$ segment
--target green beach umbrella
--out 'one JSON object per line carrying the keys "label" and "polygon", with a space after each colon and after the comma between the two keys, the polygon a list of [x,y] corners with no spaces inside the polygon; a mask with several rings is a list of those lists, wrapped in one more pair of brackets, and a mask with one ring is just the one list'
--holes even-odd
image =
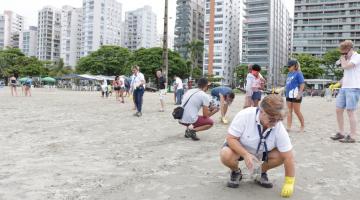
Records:
{"label": "green beach umbrella", "polygon": [[24,78],[20,78],[19,81],[20,82],[24,82],[29,78],[27,77],[22,77]]}
{"label": "green beach umbrella", "polygon": [[56,81],[54,78],[50,77],[44,77],[46,78],[42,78],[41,81],[51,83],[55,83]]}

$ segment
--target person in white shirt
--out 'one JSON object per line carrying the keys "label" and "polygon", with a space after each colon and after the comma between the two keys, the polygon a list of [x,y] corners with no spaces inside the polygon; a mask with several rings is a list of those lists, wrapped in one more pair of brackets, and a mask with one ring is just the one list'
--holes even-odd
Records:
{"label": "person in white shirt", "polygon": [[176,97],[176,101],[175,105],[181,105],[182,101],[182,98],[184,94],[183,84],[181,79],[177,76],[175,74],[174,78],[175,82],[175,86],[174,88]]}
{"label": "person in white shirt", "polygon": [[143,97],[145,89],[145,78],[143,74],[139,71],[139,66],[134,66],[132,69],[134,73],[133,79],[131,84],[132,92],[133,90],[134,101],[136,108],[137,112],[133,115],[138,117],[142,116],[142,111]]}
{"label": "person in white shirt", "polygon": [[[355,143],[356,129],[356,112],[357,106],[360,96],[360,55],[355,52],[353,48],[353,44],[351,40],[346,40],[340,44],[340,51],[341,55],[339,63],[344,71],[343,78],[341,82],[341,88],[337,96],[336,101],[336,108],[337,122],[340,131],[330,138],[345,143]],[[344,128],[344,120],[343,113],[346,108],[349,119],[350,125],[350,134],[345,137]]]}
{"label": "person in white shirt", "polygon": [[[294,191],[295,173],[295,166],[293,152],[293,148],[288,134],[281,121],[285,116],[286,112],[284,99],[280,96],[276,95],[267,95],[261,102],[259,108],[255,107],[249,107],[239,112],[234,119],[229,127],[225,142],[220,154],[222,163],[231,170],[230,179],[227,186],[233,188],[239,187],[239,183],[242,178],[242,174],[238,165],[240,161],[244,160],[247,168],[252,172],[258,172],[255,181],[261,186],[267,188],[272,188],[273,186],[269,180],[266,171],[284,164],[285,172],[285,181],[282,189],[281,196],[286,197],[290,197]],[[256,168],[256,163],[260,163],[260,160],[264,162]]]}

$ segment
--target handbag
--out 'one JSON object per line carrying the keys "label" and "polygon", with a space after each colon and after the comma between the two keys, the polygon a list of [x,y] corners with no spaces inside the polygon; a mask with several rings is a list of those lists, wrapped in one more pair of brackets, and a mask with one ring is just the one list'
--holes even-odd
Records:
{"label": "handbag", "polygon": [[174,109],[172,113],[172,115],[174,119],[178,119],[178,120],[182,119],[184,111],[184,109],[186,105],[189,101],[192,96],[196,93],[200,91],[201,90],[194,92],[188,99],[183,106],[179,106]]}

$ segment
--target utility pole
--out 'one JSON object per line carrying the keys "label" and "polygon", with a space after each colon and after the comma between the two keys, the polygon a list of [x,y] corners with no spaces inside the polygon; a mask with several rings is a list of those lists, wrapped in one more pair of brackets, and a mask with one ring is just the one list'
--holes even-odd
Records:
{"label": "utility pole", "polygon": [[164,74],[165,72],[166,81],[168,81],[168,0],[165,0],[165,5],[164,20],[164,24],[163,41],[163,52],[162,56],[163,62],[163,64],[162,69]]}

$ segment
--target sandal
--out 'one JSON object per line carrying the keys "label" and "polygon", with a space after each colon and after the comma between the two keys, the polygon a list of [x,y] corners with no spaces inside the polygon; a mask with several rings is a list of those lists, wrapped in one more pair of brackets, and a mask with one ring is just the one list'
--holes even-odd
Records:
{"label": "sandal", "polygon": [[345,136],[339,133],[334,134],[336,135],[329,137],[333,140],[338,140],[346,138],[345,137]]}
{"label": "sandal", "polygon": [[352,138],[348,135],[349,136],[347,136],[344,138],[339,140],[340,142],[345,143],[355,143],[356,141],[356,140]]}

